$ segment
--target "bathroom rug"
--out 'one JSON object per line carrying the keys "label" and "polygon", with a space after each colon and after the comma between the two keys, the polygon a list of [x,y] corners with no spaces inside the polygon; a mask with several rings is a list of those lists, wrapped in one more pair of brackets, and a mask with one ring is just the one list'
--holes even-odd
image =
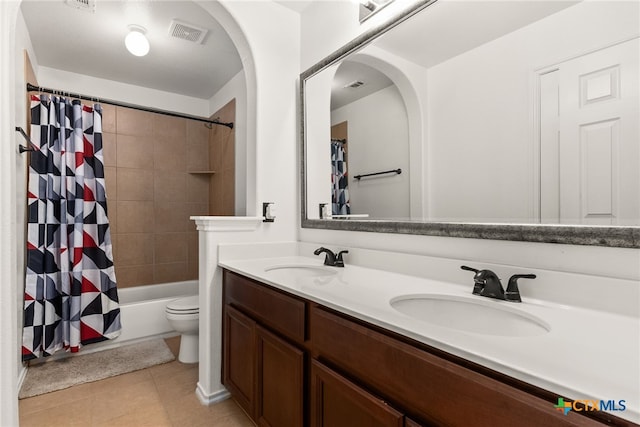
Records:
{"label": "bathroom rug", "polygon": [[28,370],[19,394],[19,399],[22,399],[67,388],[76,385],[95,381],[173,361],[175,357],[163,339],[153,339],[111,349],[76,355],[69,357],[55,359],[42,363],[31,365]]}

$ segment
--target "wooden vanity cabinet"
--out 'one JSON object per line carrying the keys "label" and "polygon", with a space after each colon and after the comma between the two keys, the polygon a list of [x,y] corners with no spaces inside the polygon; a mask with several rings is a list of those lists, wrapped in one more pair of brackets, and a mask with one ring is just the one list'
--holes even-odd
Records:
{"label": "wooden vanity cabinet", "polygon": [[306,302],[269,288],[244,277],[225,271],[223,297],[224,301],[223,336],[223,383],[237,402],[258,426],[273,427],[300,427],[304,425],[304,377],[305,355],[303,347],[305,338]]}
{"label": "wooden vanity cabinet", "polygon": [[224,311],[223,352],[223,382],[225,386],[234,397],[236,401],[251,418],[255,418],[256,384],[256,322],[230,306],[226,306]]}
{"label": "wooden vanity cabinet", "polygon": [[404,415],[377,398],[324,365],[314,359],[311,363],[311,414],[310,423],[311,427],[352,427],[356,426],[379,427],[402,427],[404,423]]}
{"label": "wooden vanity cabinet", "polygon": [[224,271],[223,364],[223,382],[237,402],[259,426],[282,427],[310,426],[315,427],[358,427],[479,426],[504,427],[602,426],[601,421],[609,425],[628,426],[636,425],[601,412],[595,420],[572,410],[567,414],[553,409],[555,395],[504,375],[394,333],[228,271]]}
{"label": "wooden vanity cabinet", "polygon": [[328,363],[365,388],[416,419],[424,420],[425,424],[441,426],[516,426],[520,427],[583,426],[602,425],[596,421],[574,413],[567,414],[554,410],[553,403],[424,350],[345,316],[317,306],[311,306],[310,333],[313,344],[313,356]]}

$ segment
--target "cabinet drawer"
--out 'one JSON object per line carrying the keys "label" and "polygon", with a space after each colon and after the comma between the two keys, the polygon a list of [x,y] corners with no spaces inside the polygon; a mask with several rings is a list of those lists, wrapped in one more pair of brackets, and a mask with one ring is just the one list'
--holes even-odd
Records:
{"label": "cabinet drawer", "polygon": [[249,314],[261,323],[275,330],[298,343],[305,343],[305,329],[306,307],[305,301],[270,288],[266,285],[257,283],[249,279],[226,270],[223,275],[225,304],[230,304]]}
{"label": "cabinet drawer", "polygon": [[387,404],[320,363],[313,360],[311,366],[311,427],[352,427],[356,426],[379,427],[402,427],[404,423],[404,415],[387,405]]}
{"label": "cabinet drawer", "polygon": [[523,391],[378,332],[357,323],[314,306],[311,310],[311,329],[310,334],[313,351],[319,358],[327,360],[395,405],[408,411],[411,415],[440,426],[465,426],[476,425],[533,427],[546,426],[602,426],[598,422],[570,412],[566,415],[554,409],[553,404]]}

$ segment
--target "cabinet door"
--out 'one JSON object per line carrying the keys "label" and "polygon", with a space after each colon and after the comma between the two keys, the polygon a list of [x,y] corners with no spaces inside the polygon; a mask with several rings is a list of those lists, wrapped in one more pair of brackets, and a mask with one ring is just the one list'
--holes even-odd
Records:
{"label": "cabinet door", "polygon": [[225,308],[225,319],[223,345],[224,356],[223,367],[223,383],[234,398],[250,417],[254,418],[255,411],[256,369],[256,322],[227,304]]}
{"label": "cabinet door", "polygon": [[300,350],[258,325],[257,332],[258,382],[257,387],[256,410],[256,418],[259,426],[278,427],[303,427],[303,400],[304,392],[303,387],[304,353]]}
{"label": "cabinet door", "polygon": [[400,427],[404,425],[404,419],[403,415],[380,400],[317,361],[313,359],[311,369],[311,427],[384,427],[391,426]]}

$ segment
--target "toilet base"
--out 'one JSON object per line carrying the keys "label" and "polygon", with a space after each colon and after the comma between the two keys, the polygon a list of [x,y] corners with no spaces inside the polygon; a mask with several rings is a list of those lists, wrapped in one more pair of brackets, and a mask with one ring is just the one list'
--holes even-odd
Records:
{"label": "toilet base", "polygon": [[197,363],[199,360],[199,338],[198,334],[182,334],[180,341],[180,347],[178,359],[181,363]]}

